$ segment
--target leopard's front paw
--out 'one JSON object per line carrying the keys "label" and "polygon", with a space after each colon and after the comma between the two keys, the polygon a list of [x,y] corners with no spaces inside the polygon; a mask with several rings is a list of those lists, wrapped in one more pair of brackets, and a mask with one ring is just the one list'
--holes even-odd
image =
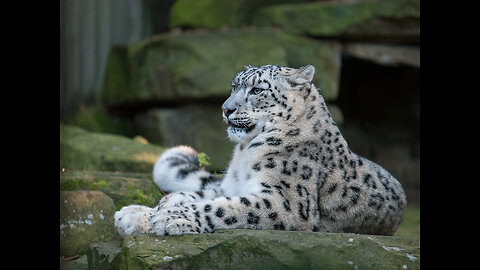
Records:
{"label": "leopard's front paw", "polygon": [[191,192],[179,192],[181,193],[173,192],[175,193],[170,193],[162,197],[162,198],[159,203],[159,208],[161,209],[165,208],[178,207],[183,205],[187,203],[191,203],[195,202],[195,197],[196,196],[188,194]]}
{"label": "leopard's front paw", "polygon": [[122,237],[136,232],[148,234],[153,232],[152,228],[149,221],[155,212],[157,208],[151,208],[144,206],[136,205],[124,206],[120,211],[115,212],[114,217],[114,224],[117,230]]}
{"label": "leopard's front paw", "polygon": [[150,223],[152,227],[154,232],[158,235],[175,235],[186,234],[201,233],[200,225],[201,226],[200,222],[196,216],[195,211],[188,207],[182,206],[175,206],[177,207],[164,208],[155,213],[150,220]]}

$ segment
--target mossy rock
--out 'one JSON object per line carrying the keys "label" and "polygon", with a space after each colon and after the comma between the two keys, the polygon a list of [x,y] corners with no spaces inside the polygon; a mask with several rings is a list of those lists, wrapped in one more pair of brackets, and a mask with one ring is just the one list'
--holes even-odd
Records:
{"label": "mossy rock", "polygon": [[86,254],[82,254],[84,255],[80,255],[78,259],[73,260],[69,261],[64,261],[60,263],[60,270],[82,270],[89,269],[88,266],[88,258]]}
{"label": "mossy rock", "polygon": [[68,170],[88,170],[111,171],[136,172],[151,172],[156,161],[160,155],[165,150],[162,147],[151,144],[146,144],[142,141],[118,135],[89,132],[83,129],[77,127],[64,125],[60,124],[60,168]]}
{"label": "mossy rock", "polygon": [[162,191],[154,184],[151,173],[133,173],[111,172],[89,171],[66,171],[60,173],[60,191],[101,191],[110,197],[114,202],[116,210],[120,210],[124,206],[135,204],[153,207],[157,205],[163,195]]}
{"label": "mossy rock", "polygon": [[60,191],[60,256],[70,257],[77,254],[77,249],[80,249],[81,253],[85,254],[91,242],[103,242],[117,240],[120,238],[113,224],[113,216],[116,209],[112,199],[107,196],[102,192],[98,191]]}
{"label": "mossy rock", "polygon": [[253,19],[253,24],[260,26],[278,26],[288,32],[312,36],[329,37],[344,37],[365,38],[380,37],[399,38],[419,40],[420,30],[420,0],[393,0],[391,1],[381,1],[335,2],[317,2],[297,4],[293,4],[273,5],[262,8],[255,12]]}
{"label": "mossy rock", "polygon": [[397,230],[394,234],[394,236],[400,236],[413,237],[420,238],[420,205],[409,204],[403,211],[403,217],[401,222]]}
{"label": "mossy rock", "polygon": [[420,238],[411,238],[348,234],[281,231],[268,231],[235,229],[218,231],[212,234],[200,234],[157,237],[138,234],[128,236],[124,239],[121,251],[117,253],[111,264],[115,269],[358,269],[420,269]]}
{"label": "mossy rock", "polygon": [[89,269],[107,270],[114,269],[112,265],[114,260],[120,252],[122,243],[121,241],[111,241],[113,242],[101,243],[94,243],[90,244],[89,251],[88,249],[87,256]]}
{"label": "mossy rock", "polygon": [[169,25],[171,29],[179,27],[208,28],[237,27],[250,24],[254,11],[261,7],[274,4],[289,3],[295,3],[304,2],[307,0],[238,0],[234,1],[228,0],[176,0],[169,13],[170,21]]}
{"label": "mossy rock", "polygon": [[170,33],[154,36],[141,42],[112,48],[108,57],[102,96],[102,101],[108,106],[141,106],[171,102],[181,103],[185,100],[209,100],[218,102],[219,108],[229,94],[230,83],[236,73],[244,69],[246,65],[264,65],[268,64],[298,67],[308,64],[313,64],[317,70],[314,82],[326,99],[335,99],[337,95],[341,52],[339,45],[332,42],[325,42],[292,35],[271,29],[244,30],[237,29],[225,31],[198,31],[180,34]]}

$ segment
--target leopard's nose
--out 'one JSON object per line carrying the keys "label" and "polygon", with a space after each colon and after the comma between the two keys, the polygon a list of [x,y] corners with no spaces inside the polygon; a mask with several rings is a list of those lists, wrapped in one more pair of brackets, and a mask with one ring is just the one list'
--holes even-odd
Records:
{"label": "leopard's nose", "polygon": [[229,116],[230,115],[237,110],[235,109],[237,108],[233,109],[228,109],[222,108],[222,110],[225,116],[228,118]]}

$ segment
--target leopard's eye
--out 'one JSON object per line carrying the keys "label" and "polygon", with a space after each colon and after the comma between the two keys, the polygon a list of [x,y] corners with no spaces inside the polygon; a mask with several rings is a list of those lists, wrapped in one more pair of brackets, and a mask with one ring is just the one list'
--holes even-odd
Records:
{"label": "leopard's eye", "polygon": [[250,92],[252,94],[253,94],[257,95],[263,91],[263,89],[257,88],[252,88]]}

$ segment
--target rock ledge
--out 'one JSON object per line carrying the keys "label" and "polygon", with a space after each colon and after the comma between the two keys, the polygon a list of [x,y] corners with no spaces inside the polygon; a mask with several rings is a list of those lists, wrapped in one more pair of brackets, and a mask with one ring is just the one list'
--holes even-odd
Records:
{"label": "rock ledge", "polygon": [[[117,243],[112,242],[112,249],[103,246],[103,250],[107,250],[110,264],[105,264],[106,260],[95,261],[95,258],[103,258],[97,244],[92,244],[90,250],[95,249],[96,256],[89,256],[89,269],[96,269],[143,269],[290,269],[420,269],[420,239],[416,238],[394,237],[367,235],[279,231],[261,231],[237,229],[218,231],[212,234],[190,235],[157,237],[138,234],[127,236],[124,240],[120,250]],[[110,252],[113,248],[118,252],[115,256]]]}

